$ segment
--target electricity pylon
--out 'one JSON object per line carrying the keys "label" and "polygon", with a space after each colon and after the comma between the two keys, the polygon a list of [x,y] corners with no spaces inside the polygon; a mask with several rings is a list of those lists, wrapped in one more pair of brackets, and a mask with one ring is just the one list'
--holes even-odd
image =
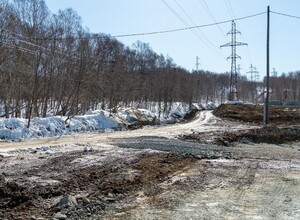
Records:
{"label": "electricity pylon", "polygon": [[238,79],[236,67],[236,59],[241,57],[236,54],[236,47],[239,46],[248,45],[247,43],[237,42],[236,39],[236,35],[242,33],[237,30],[236,29],[236,24],[233,20],[232,22],[232,26],[231,31],[227,33],[227,35],[231,35],[231,42],[228,43],[220,46],[221,47],[231,47],[231,55],[226,60],[231,59],[231,67],[230,86],[230,93],[229,100],[232,101],[236,101],[238,97],[237,96],[237,91]]}
{"label": "electricity pylon", "polygon": [[251,82],[256,81],[257,81],[258,71],[256,69],[256,67],[255,67],[251,64],[249,68],[251,68],[249,69],[251,70],[246,73],[250,73],[250,80]]}
{"label": "electricity pylon", "polygon": [[200,66],[199,59],[199,58],[200,57],[196,56],[196,71],[200,70],[199,69],[199,64]]}
{"label": "electricity pylon", "polygon": [[273,77],[277,77],[277,71],[275,71],[275,68],[271,68],[273,69],[272,74]]}
{"label": "electricity pylon", "polygon": [[255,73],[254,77],[256,82],[260,81],[259,80],[259,76],[260,77],[258,70],[257,72],[257,67],[254,67],[254,73]]}

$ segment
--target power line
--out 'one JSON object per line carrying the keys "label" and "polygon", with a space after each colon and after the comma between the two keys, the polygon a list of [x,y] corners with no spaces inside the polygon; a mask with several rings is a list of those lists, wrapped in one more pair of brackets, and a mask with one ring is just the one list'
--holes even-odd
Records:
{"label": "power line", "polygon": [[[181,19],[181,21],[184,25],[188,27],[191,26],[184,20],[185,19],[181,17],[169,4],[164,1],[166,0],[161,0],[168,8],[180,21]],[[196,35],[195,36],[199,39],[210,49],[216,54],[219,55],[218,51],[210,46],[207,42],[204,41],[194,29],[191,29],[192,33]],[[181,6],[177,3],[179,6],[180,8]],[[184,11],[183,8],[182,10]]]}
{"label": "power line", "polygon": [[178,18],[186,25],[186,23],[184,19],[173,9],[170,5],[163,0],[161,0],[168,8],[174,15]]}
{"label": "power line", "polygon": [[5,47],[12,49],[16,49],[22,52],[29,53],[33,55],[36,55],[36,52],[25,48],[10,44],[4,44]]}
{"label": "power line", "polygon": [[[230,20],[219,21],[221,22],[216,22],[208,24],[193,26],[188,27],[184,28],[173,29],[169,30],[158,31],[141,33],[127,34],[119,35],[117,35],[111,36],[116,38],[127,37],[138,36],[147,35],[151,35],[169,33],[182,31],[186,31],[187,30],[201,28],[213,26],[227,23],[232,22],[232,19],[228,19]],[[233,19],[235,21],[247,19],[258,16],[266,14],[266,12],[260,12],[262,13],[258,13],[246,16]]]}
{"label": "power line", "polygon": [[[27,45],[33,46],[34,47],[38,47],[36,48],[45,50],[49,52],[53,52],[60,55],[67,56],[69,55],[63,53],[56,50],[51,50],[45,47],[35,44],[31,42],[20,39],[16,39],[15,37],[11,37],[8,39],[13,40],[14,40],[14,39]],[[23,36],[19,34],[11,33],[3,29],[2,30],[6,31],[9,35],[14,34],[17,36],[29,39],[30,41],[30,38],[28,37]],[[32,51],[22,47],[20,47],[16,45],[16,47],[18,47],[23,50],[25,51],[27,50],[31,52],[32,52]],[[35,53],[34,51],[33,53]]]}
{"label": "power line", "polygon": [[[213,26],[232,22],[232,19],[228,19],[230,20],[226,20],[207,24],[191,26],[183,28],[174,29],[158,31],[139,33],[123,34],[119,35],[103,36],[97,35],[82,37],[52,37],[36,38],[32,38],[30,39],[41,40],[57,40],[72,39],[76,40],[85,39],[95,39],[111,37],[116,38],[130,37],[141,36],[150,35],[163,34],[177,32],[183,31],[200,28],[209,27]],[[268,12],[262,12],[258,13],[233,19],[234,21],[243,20],[255,17],[266,14]],[[4,29],[0,29],[6,31],[8,31]]]}
{"label": "power line", "polygon": [[[206,10],[207,14],[209,14],[215,23],[217,23],[215,17],[213,15],[211,11],[205,1],[203,0],[203,2],[200,0],[198,0],[198,1],[205,10]],[[225,35],[223,30],[222,30],[218,24],[217,24],[218,28],[219,29],[221,33],[224,37],[226,40],[227,42],[227,38],[226,35]]]}
{"label": "power line", "polygon": [[270,11],[271,13],[279,15],[293,18],[298,19],[300,19],[300,17],[296,16],[283,13],[278,12]]}
{"label": "power line", "polygon": [[[189,19],[193,25],[197,25],[196,24],[194,21],[183,8],[178,2],[179,1],[175,0],[175,2],[178,6]],[[201,30],[198,30],[201,35],[213,46],[216,47],[206,36]]]}
{"label": "power line", "polygon": [[[194,21],[189,15],[178,2],[179,1],[175,0],[175,2],[177,5],[187,17],[191,22],[193,25],[197,25],[196,24]],[[217,48],[217,46],[213,44],[201,30],[198,30],[198,31],[203,38],[205,38],[206,41],[213,47]],[[218,50],[217,51],[218,53]]]}
{"label": "power line", "polygon": [[[228,5],[229,5],[229,11],[231,11],[232,14],[234,19],[235,18],[235,14],[232,7],[232,5],[231,5],[230,0],[225,0],[226,2],[225,3],[228,2]],[[227,5],[227,4],[226,4]],[[227,7],[228,7],[228,6]]]}

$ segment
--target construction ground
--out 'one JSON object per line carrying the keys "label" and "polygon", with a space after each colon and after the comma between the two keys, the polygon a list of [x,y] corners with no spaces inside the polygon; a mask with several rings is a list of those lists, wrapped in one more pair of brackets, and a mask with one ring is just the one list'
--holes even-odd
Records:
{"label": "construction ground", "polygon": [[300,219],[300,107],[270,107],[270,126],[262,129],[262,106],[246,105],[222,105],[213,111],[202,111],[192,120],[183,123],[165,126],[147,126],[141,129],[121,132],[79,134],[57,138],[48,138],[32,139],[20,142],[0,142],[0,219],[151,219]]}

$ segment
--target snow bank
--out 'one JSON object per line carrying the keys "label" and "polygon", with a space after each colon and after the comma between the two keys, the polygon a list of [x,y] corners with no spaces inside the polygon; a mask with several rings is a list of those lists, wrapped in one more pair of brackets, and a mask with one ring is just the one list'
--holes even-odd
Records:
{"label": "snow bank", "polygon": [[175,123],[180,121],[184,119],[185,115],[194,109],[201,110],[203,109],[202,105],[196,103],[191,106],[189,104],[178,102],[173,102],[175,103],[170,103],[158,105],[156,102],[156,105],[152,105],[151,110],[140,108],[136,108],[132,107],[132,108],[119,109],[118,116],[132,125],[136,124],[145,125],[166,124]]}
{"label": "snow bank", "polygon": [[76,116],[66,121],[67,117],[54,116],[46,118],[34,118],[31,123],[29,130],[27,127],[28,120],[24,119],[14,118],[4,119],[0,119],[0,139],[10,140],[14,140],[14,141],[22,139],[38,137],[47,137],[58,136],[67,134],[71,134],[75,132],[82,132],[95,131],[97,130],[102,131],[121,130],[124,126],[113,117],[109,117],[108,114],[97,112],[90,112],[89,114],[82,116]]}
{"label": "snow bank", "polygon": [[28,129],[26,128],[27,122],[27,120],[23,119],[12,118],[10,119],[1,119],[0,122],[0,137],[1,139],[16,140],[24,138],[26,138],[28,133]]}
{"label": "snow bank", "polygon": [[190,106],[189,104],[185,103],[177,102],[173,102],[175,103],[171,103],[166,106],[161,106],[161,108],[156,110],[158,111],[155,113],[159,119],[160,123],[164,124],[171,123],[175,123],[181,121],[187,113],[194,109],[201,110],[203,109],[202,105],[195,103],[194,103]]}
{"label": "snow bank", "polygon": [[157,105],[149,110],[141,108],[127,108],[119,109],[118,113],[114,114],[111,114],[107,111],[100,110],[88,111],[84,116],[76,116],[70,119],[60,116],[53,116],[45,118],[35,118],[31,120],[30,128],[27,128],[28,120],[18,118],[0,119],[0,139],[17,141],[17,140],[40,137],[50,137],[71,134],[77,132],[81,132],[100,131],[109,132],[117,130],[122,130],[128,128],[137,128],[144,125],[150,125],[172,123],[178,122],[184,119],[184,116],[193,109],[197,109],[201,110],[202,106],[197,104],[193,104],[191,110],[188,104],[175,102],[177,103],[169,103],[165,105]]}

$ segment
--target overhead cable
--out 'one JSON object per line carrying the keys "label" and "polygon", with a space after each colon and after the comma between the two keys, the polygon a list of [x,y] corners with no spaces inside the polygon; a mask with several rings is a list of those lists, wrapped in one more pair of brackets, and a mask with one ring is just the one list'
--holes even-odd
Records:
{"label": "overhead cable", "polygon": [[[196,30],[199,32],[195,32],[192,30],[195,35],[205,44],[213,51],[217,54],[221,53],[219,51],[219,50],[214,49],[219,47],[217,47],[217,46],[213,44],[201,30]],[[177,5],[181,10],[187,17],[191,22],[194,25],[196,25],[194,21],[178,2],[179,1],[175,0],[175,2]],[[190,26],[187,21],[186,23],[185,21],[185,23],[187,27]],[[199,33],[201,36],[201,37],[197,34]],[[200,38],[203,37],[204,39]],[[204,40],[205,38],[205,42]]]}
{"label": "overhead cable", "polygon": [[284,16],[293,18],[300,19],[300,17],[298,16],[291,15],[283,13],[272,11],[271,12],[271,13]]}
{"label": "overhead cable", "polygon": [[[213,19],[213,21],[217,23],[217,22],[211,11],[208,6],[204,0],[203,1],[199,0],[198,1],[205,10],[208,15]],[[227,42],[227,40],[228,40],[224,32],[218,24],[217,25],[217,26],[219,30]]]}
{"label": "overhead cable", "polygon": [[[169,33],[183,31],[200,28],[208,27],[218,25],[232,22],[232,19],[228,20],[226,20],[218,22],[216,22],[208,24],[193,26],[188,27],[184,28],[173,29],[169,30],[158,31],[141,33],[125,34],[121,35],[117,35],[111,36],[116,38],[127,37],[138,36],[147,35],[151,35]],[[234,21],[242,20],[258,16],[268,13],[266,12],[260,12],[262,13],[257,13],[252,15],[241,17],[234,19]]]}
{"label": "overhead cable", "polygon": [[[200,28],[208,27],[232,22],[232,19],[228,20],[223,21],[206,24],[200,25],[191,26],[183,28],[174,29],[158,31],[140,33],[122,34],[119,35],[103,36],[96,35],[83,37],[49,37],[37,38],[33,38],[31,39],[40,40],[54,40],[73,39],[94,39],[111,37],[116,38],[131,37],[148,35],[152,35],[170,33],[183,31]],[[234,21],[243,20],[255,17],[266,14],[268,12],[262,12],[258,13],[233,19]],[[0,30],[4,30],[6,29],[2,29]]]}

